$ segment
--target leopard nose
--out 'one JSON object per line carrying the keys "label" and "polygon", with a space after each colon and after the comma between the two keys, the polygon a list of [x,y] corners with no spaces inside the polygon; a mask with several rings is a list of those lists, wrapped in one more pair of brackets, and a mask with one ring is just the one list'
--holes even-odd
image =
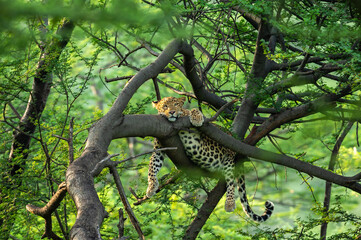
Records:
{"label": "leopard nose", "polygon": [[170,111],[168,112],[172,115],[175,114],[175,111]]}

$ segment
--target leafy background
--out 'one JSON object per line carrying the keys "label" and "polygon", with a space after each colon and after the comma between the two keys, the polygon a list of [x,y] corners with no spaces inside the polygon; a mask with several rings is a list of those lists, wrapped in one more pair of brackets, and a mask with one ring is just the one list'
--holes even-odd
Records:
{"label": "leafy background", "polygon": [[[21,113],[25,110],[39,53],[38,41],[51,35],[55,31],[62,15],[79,21],[71,40],[54,71],[54,82],[50,96],[34,136],[42,141],[33,140],[29,152],[28,164],[22,175],[23,184],[16,189],[1,185],[3,196],[0,207],[0,215],[16,220],[11,229],[11,237],[21,239],[39,239],[44,231],[43,219],[27,212],[25,208],[26,204],[43,205],[47,202],[59,183],[63,182],[68,163],[68,144],[55,136],[68,136],[70,118],[75,117],[74,136],[75,159],[81,154],[87,135],[87,129],[107,111],[125,84],[126,80],[107,83],[107,79],[136,74],[134,69],[117,66],[120,59],[109,46],[95,37],[126,43],[129,48],[136,48],[143,40],[150,41],[156,46],[164,47],[173,37],[161,22],[169,16],[186,10],[169,2],[161,8],[152,8],[140,1],[89,1],[85,8],[75,8],[82,1],[49,1],[45,4],[39,1],[0,1],[0,12],[0,50],[0,102],[3,113],[0,117],[1,142],[0,147],[1,158],[0,171],[7,172],[7,160],[12,139],[12,125],[18,121],[15,113],[9,106],[9,102]],[[274,202],[276,207],[271,219],[260,225],[251,222],[243,213],[239,200],[235,213],[224,212],[224,197],[218,205],[199,235],[199,239],[318,239],[324,193],[324,182],[293,170],[252,159],[245,167],[248,196],[255,211],[259,213],[263,210],[264,201],[268,199]],[[147,238],[152,239],[180,239],[207,195],[216,182],[210,179],[191,179],[184,175],[153,198],[133,208]],[[285,138],[276,140],[284,153],[327,168],[333,145],[341,128],[341,123],[325,120],[323,121],[289,125],[275,131],[274,135],[281,135]],[[339,186],[333,186],[332,207],[329,217],[330,239],[354,239],[360,232],[360,222],[361,200],[358,194]],[[314,30],[310,22],[320,8],[315,8],[313,12],[304,12],[305,24],[291,31],[287,23],[276,22],[283,31],[298,37],[302,34],[306,35],[303,45],[311,45],[317,40],[328,42],[330,38],[340,40],[324,47],[331,52],[335,49],[347,49],[348,41],[342,39],[345,34],[350,40],[359,34],[359,26],[348,22],[344,24],[344,29],[335,29],[331,22],[328,29],[321,33]],[[122,204],[108,170],[104,170],[95,180],[96,188],[109,217],[104,221],[101,231],[104,239],[112,239],[117,235],[118,211]],[[147,173],[148,155],[120,165],[118,169],[130,203],[137,201],[128,189],[132,188],[138,196],[143,196],[147,186]],[[349,175],[359,172],[361,159],[357,130],[355,125],[341,147],[336,172]],[[215,84],[222,89],[234,89],[243,92],[246,75],[238,71],[235,65],[219,64],[211,71],[223,81]],[[127,109],[127,114],[157,114],[149,102],[155,98],[153,83],[149,80],[137,92]],[[67,196],[53,217],[55,231],[60,234],[61,230],[56,218],[61,222],[66,233],[75,222],[76,210],[71,199]],[[161,80],[179,90],[191,90],[190,84],[178,70],[172,73],[159,75]],[[120,139],[112,142],[108,153],[120,153],[118,160],[131,156],[128,139]],[[142,49],[129,57],[128,61],[138,68],[145,67],[156,58]],[[133,149],[136,154],[151,149],[152,138],[137,139]],[[39,16],[49,16],[48,34],[40,37]],[[269,6],[263,2],[251,6],[246,0],[244,4],[252,12],[264,11],[275,2],[270,1]],[[169,177],[178,172],[168,159],[160,174]],[[130,222],[125,220],[125,236],[136,239],[137,235]],[[269,57],[279,61],[286,59],[296,59],[300,56],[280,53]],[[266,138],[258,146],[275,152],[279,150]],[[209,8],[210,15],[222,6],[200,1],[196,2]],[[236,54],[252,62],[252,48]],[[161,96],[177,96],[174,92],[161,86]],[[359,64],[354,64],[345,70],[359,75]],[[205,33],[209,22],[192,30],[200,34]],[[202,110],[207,117],[214,115],[215,111],[203,105]],[[255,40],[255,35],[251,32],[243,38],[250,43]],[[331,18],[343,20],[339,13],[327,11]],[[46,164],[44,151],[51,152],[51,164]],[[230,123],[220,117],[218,124],[229,127]],[[250,28],[240,19],[239,28]],[[301,92],[309,89],[300,86],[294,90]],[[120,53],[128,50],[122,45],[118,45]],[[268,99],[269,106],[275,106],[274,99]],[[193,101],[186,107],[196,107],[197,103]],[[176,34],[185,35],[189,33],[185,30]],[[203,58],[200,53],[196,51],[197,59]],[[332,83],[324,82],[331,89]],[[320,47],[314,46],[314,53]]]}

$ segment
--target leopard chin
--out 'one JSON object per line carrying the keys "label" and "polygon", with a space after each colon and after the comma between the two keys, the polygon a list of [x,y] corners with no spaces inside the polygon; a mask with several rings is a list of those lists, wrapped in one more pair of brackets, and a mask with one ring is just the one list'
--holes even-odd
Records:
{"label": "leopard chin", "polygon": [[173,122],[177,120],[177,117],[173,116],[170,116],[169,118],[168,116],[168,120],[171,122]]}

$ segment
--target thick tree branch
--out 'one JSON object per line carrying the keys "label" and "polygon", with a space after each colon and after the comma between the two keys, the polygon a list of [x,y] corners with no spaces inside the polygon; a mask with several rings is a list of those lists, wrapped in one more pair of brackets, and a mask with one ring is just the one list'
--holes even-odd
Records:
{"label": "thick tree branch", "polygon": [[64,182],[59,185],[57,192],[52,196],[52,197],[50,201],[43,207],[42,208],[29,204],[26,207],[27,211],[36,215],[43,217],[45,220],[45,232],[42,237],[43,238],[47,237],[53,239],[62,239],[56,235],[52,230],[52,221],[51,217],[52,213],[56,210],[66,195],[67,191],[65,182]]}
{"label": "thick tree branch", "polygon": [[[361,185],[357,183],[357,179],[353,177],[344,177],[321,168],[288,156],[283,155],[260,149],[242,142],[223,132],[218,128],[211,124],[206,124],[198,129],[226,147],[242,155],[288,167],[308,174],[315,177],[346,187],[355,191],[361,193]],[[165,135],[171,136],[177,133],[181,129],[192,127],[191,123],[187,117],[179,118],[176,122],[172,123],[157,115],[125,115],[123,122],[116,131],[118,133],[117,137],[137,136],[137,133],[142,132],[142,136],[146,135],[153,136],[158,138]],[[159,133],[156,132],[157,126],[164,126],[163,129],[159,129]],[[138,127],[135,129],[129,127],[132,123]],[[142,125],[136,124],[140,122],[144,123]],[[168,151],[167,155],[172,152],[175,151]],[[173,160],[173,155],[169,156]]]}
{"label": "thick tree branch", "polygon": [[[192,86],[194,93],[197,97],[198,101],[204,101],[210,104],[218,109],[222,107],[226,102],[221,98],[215,94],[210,92],[205,89],[204,85],[198,75],[194,53],[193,49],[192,49],[191,45],[184,43],[181,52],[183,54],[184,58],[184,67],[186,74],[186,75]],[[227,112],[231,114],[231,111]]]}
{"label": "thick tree branch", "polygon": [[206,200],[198,212],[197,216],[188,227],[184,236],[183,239],[186,240],[196,239],[200,231],[218,203],[224,194],[226,190],[226,185],[224,181],[220,180],[218,183],[208,195],[207,199]]}
{"label": "thick tree branch", "polygon": [[[63,19],[61,21],[56,33],[41,48],[40,56],[33,79],[33,83],[26,109],[19,122],[19,126],[14,128],[13,136],[13,140],[8,160],[9,168],[10,180],[15,181],[17,185],[20,185],[22,178],[20,176],[22,170],[25,166],[29,155],[30,141],[45,107],[50,91],[52,83],[52,73],[63,51],[70,39],[74,26],[73,22]],[[0,227],[6,226],[1,229],[11,228],[13,222],[8,222],[6,216],[0,216]],[[46,222],[46,229],[51,229],[51,218],[50,216]],[[4,199],[0,189],[0,203]],[[4,238],[7,238],[8,232],[2,232]],[[53,233],[48,231],[48,236],[55,236]],[[17,208],[8,206],[13,211]]]}
{"label": "thick tree branch", "polygon": [[[93,125],[89,132],[87,143],[81,156],[72,163],[70,165],[67,170],[66,177],[67,189],[77,208],[77,219],[70,233],[71,239],[101,239],[99,231],[104,218],[107,214],[104,209],[95,190],[93,179],[91,172],[99,161],[107,156],[107,150],[111,140],[115,138],[116,134],[115,130],[123,121],[122,113],[131,98],[141,85],[148,80],[154,78],[161,72],[180,50],[181,46],[181,41],[174,39],[163,51],[154,62],[142,69],[127,83],[109,111],[106,115]],[[136,129],[135,125],[131,124],[132,128]],[[154,133],[158,131],[153,129]],[[138,132],[139,136],[143,134]],[[138,124],[143,126],[143,123]]]}
{"label": "thick tree branch", "polygon": [[336,101],[344,96],[349,93],[350,89],[349,87],[344,88],[346,89],[341,90],[339,94],[331,94],[325,95],[313,101],[281,112],[273,115],[270,117],[254,131],[249,135],[248,135],[246,140],[245,140],[248,144],[253,145],[273,130],[280,126],[284,124],[303,117],[319,112],[323,112],[333,108]]}
{"label": "thick tree branch", "polygon": [[254,147],[235,139],[222,131],[216,127],[208,124],[199,128],[201,131],[216,141],[220,143],[226,147],[242,155],[265,161],[267,162],[274,163],[294,169],[308,174],[311,176],[315,177],[343,186],[352,190],[356,192],[361,193],[361,185],[357,181],[360,179],[355,179],[352,177],[347,177],[336,174],[332,172],[313,165],[288,156],[279,154],[264,150]]}
{"label": "thick tree branch", "polygon": [[271,30],[269,25],[262,20],[259,26],[255,52],[251,70],[247,80],[246,89],[245,93],[243,97],[241,105],[237,113],[232,125],[233,133],[234,133],[241,138],[245,138],[244,137],[253,117],[256,110],[262,98],[258,94],[262,88],[262,84],[265,78],[268,74],[270,70],[270,63],[266,56],[264,47],[262,42],[263,40],[268,41],[271,35]]}

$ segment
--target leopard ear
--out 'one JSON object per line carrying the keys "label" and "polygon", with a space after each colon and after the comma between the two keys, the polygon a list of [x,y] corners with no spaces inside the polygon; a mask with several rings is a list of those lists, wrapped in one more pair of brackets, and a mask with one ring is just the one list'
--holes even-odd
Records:
{"label": "leopard ear", "polygon": [[153,101],[152,104],[153,107],[156,108],[159,102],[160,101]]}
{"label": "leopard ear", "polygon": [[182,103],[183,105],[186,100],[186,97],[182,97],[178,98]]}

